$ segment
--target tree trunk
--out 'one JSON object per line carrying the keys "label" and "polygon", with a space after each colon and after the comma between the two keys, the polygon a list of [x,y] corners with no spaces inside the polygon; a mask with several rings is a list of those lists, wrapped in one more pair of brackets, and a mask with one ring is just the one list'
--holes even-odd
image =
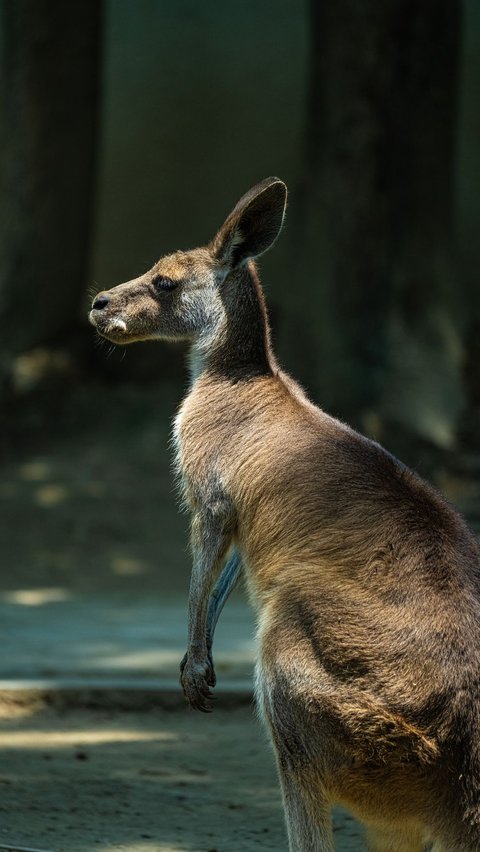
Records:
{"label": "tree trunk", "polygon": [[305,241],[301,274],[311,278],[313,269],[320,270],[323,294],[317,296],[316,323],[320,325],[320,344],[315,365],[323,398],[332,408],[367,430],[376,428],[380,419],[395,421],[441,445],[450,444],[461,405],[459,349],[452,270],[454,135],[456,124],[457,79],[460,0],[338,0],[334,3],[311,0],[312,26],[311,84],[307,134],[306,167],[301,202],[303,220],[297,223],[297,235]]}
{"label": "tree trunk", "polygon": [[13,354],[50,340],[70,326],[76,315],[86,282],[91,227],[99,96],[101,21],[101,1],[93,0],[71,4],[58,0],[2,0],[1,10],[3,38],[0,58],[2,98],[2,225],[0,237],[0,321],[2,329],[1,347],[5,361]]}

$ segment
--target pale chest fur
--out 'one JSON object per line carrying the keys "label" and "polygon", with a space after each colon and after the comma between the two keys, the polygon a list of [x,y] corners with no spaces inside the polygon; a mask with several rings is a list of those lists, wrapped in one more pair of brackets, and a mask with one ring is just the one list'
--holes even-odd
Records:
{"label": "pale chest fur", "polygon": [[[272,427],[278,428],[278,418],[272,398],[270,381],[261,379],[257,383],[242,387],[201,378],[195,384],[183,402],[174,423],[173,438],[178,476],[184,498],[190,506],[198,500],[208,500],[212,489],[217,493],[221,491],[236,504],[265,467]],[[269,394],[261,393],[267,389],[271,390]]]}
{"label": "pale chest fur", "polygon": [[234,428],[226,410],[222,413],[214,403],[210,394],[194,387],[184,400],[174,421],[172,437],[175,455],[175,467],[182,496],[187,505],[192,509],[199,503],[209,503],[213,492],[226,491],[228,447],[233,437]]}

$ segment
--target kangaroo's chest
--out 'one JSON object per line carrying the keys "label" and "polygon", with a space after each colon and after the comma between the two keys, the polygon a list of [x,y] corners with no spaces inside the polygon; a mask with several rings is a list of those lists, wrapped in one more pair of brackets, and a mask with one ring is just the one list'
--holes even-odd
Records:
{"label": "kangaroo's chest", "polygon": [[228,477],[228,459],[235,429],[235,425],[229,413],[228,406],[215,404],[208,398],[202,399],[197,393],[186,397],[174,421],[173,432],[173,441],[175,456],[175,466],[182,495],[189,505],[207,500],[212,489],[226,488],[226,481]]}
{"label": "kangaroo's chest", "polygon": [[173,438],[177,471],[183,494],[188,503],[201,498],[214,487],[225,492],[236,505],[245,494],[254,495],[264,472],[267,479],[269,468],[280,455],[274,445],[283,431],[274,408],[262,392],[262,387],[230,387],[199,380],[182,403],[174,423]]}

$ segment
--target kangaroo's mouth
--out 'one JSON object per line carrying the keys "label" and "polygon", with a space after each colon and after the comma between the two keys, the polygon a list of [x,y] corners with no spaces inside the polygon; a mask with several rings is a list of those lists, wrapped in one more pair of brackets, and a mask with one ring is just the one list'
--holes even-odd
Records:
{"label": "kangaroo's mouth", "polygon": [[129,337],[125,321],[119,317],[107,317],[103,311],[92,309],[89,314],[89,321],[95,327],[99,334],[111,342],[117,344],[129,342]]}

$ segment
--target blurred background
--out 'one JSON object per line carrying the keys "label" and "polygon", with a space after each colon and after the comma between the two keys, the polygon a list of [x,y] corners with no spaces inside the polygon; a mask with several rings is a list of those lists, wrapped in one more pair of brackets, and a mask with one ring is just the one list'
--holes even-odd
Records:
{"label": "blurred background", "polygon": [[160,343],[113,349],[99,342],[86,318],[92,294],[145,272],[163,253],[206,243],[243,192],[265,176],[276,174],[287,182],[290,194],[286,228],[275,249],[260,261],[278,356],[318,403],[380,441],[433,480],[478,525],[480,349],[480,4],[474,0],[276,0],[208,0],[109,0],[68,4],[59,0],[1,0],[1,13],[0,450],[1,587],[6,605],[56,605],[103,593],[158,600],[180,595],[183,613],[190,572],[186,520],[178,510],[170,467],[169,428],[187,383],[184,350]]}

